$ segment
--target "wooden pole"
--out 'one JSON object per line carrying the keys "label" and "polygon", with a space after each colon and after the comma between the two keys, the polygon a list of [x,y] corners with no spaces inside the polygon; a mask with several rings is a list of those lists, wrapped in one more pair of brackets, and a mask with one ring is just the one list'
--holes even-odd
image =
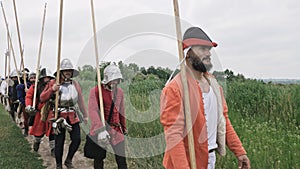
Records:
{"label": "wooden pole", "polygon": [[8,58],[7,60],[10,50],[9,52],[10,47],[9,42],[9,35],[7,31],[7,46],[8,44],[7,49],[5,56],[5,75],[4,73],[5,77],[6,80],[7,72],[7,66],[8,62],[7,64],[8,60]]}
{"label": "wooden pole", "polygon": [[[61,45],[62,31],[62,27],[63,11],[63,0],[60,0],[60,10],[59,23],[59,27],[58,44],[58,50],[57,63],[56,80],[56,84],[59,84],[60,82],[60,65],[61,49]],[[59,95],[59,89],[57,92],[56,90],[55,107],[55,119],[59,118],[58,117],[58,111]]]}
{"label": "wooden pole", "polygon": [[[7,65],[8,63],[7,70],[7,82],[6,80],[7,84],[6,92],[7,96],[9,91],[10,75],[9,77],[10,73],[10,60],[11,56],[10,58],[11,54],[10,56],[11,51],[11,47],[9,41],[10,43],[9,38],[9,32],[7,32],[8,40],[8,55],[7,56],[8,60],[7,63],[8,61]],[[7,104],[9,105],[8,101]]]}
{"label": "wooden pole", "polygon": [[6,17],[4,8],[2,2],[1,3],[2,11],[6,27],[9,40],[10,48],[12,52],[14,61],[15,68],[17,72],[17,75],[18,83],[20,83],[20,80],[18,68],[16,63],[16,59],[14,50],[11,37],[10,34],[10,33]]}
{"label": "wooden pole", "polygon": [[4,65],[5,69],[4,75],[6,79],[7,69],[7,60],[8,50],[7,48],[7,52],[6,50],[4,61],[5,59],[4,63],[5,62],[4,64],[5,66]]}
{"label": "wooden pole", "polygon": [[15,0],[13,0],[13,4],[14,8],[15,18],[17,30],[19,45],[20,54],[21,62],[21,66],[20,70],[21,68],[23,72],[23,78],[25,89],[26,92],[28,88],[27,89],[27,84],[25,71],[24,64],[24,59],[23,57],[24,51],[22,47],[20,32],[18,20],[17,11]]}
{"label": "wooden pole", "polygon": [[99,65],[99,58],[98,47],[96,31],[96,25],[95,18],[94,7],[93,0],[90,1],[91,5],[92,20],[93,28],[93,32],[94,42],[95,52],[96,64],[97,78],[97,82],[99,93],[98,97],[99,97],[100,110],[99,114],[102,122],[104,127],[106,125],[104,115],[104,109],[102,93],[101,84],[101,77]]}
{"label": "wooden pole", "polygon": [[[184,108],[186,124],[188,135],[188,143],[189,149],[190,163],[191,169],[196,169],[196,161],[195,154],[194,141],[191,116],[190,105],[189,97],[189,93],[186,75],[186,71],[184,63],[181,63],[180,67],[181,71],[181,76],[183,88],[184,100]],[[182,43],[182,37],[180,20],[179,9],[178,0],[173,0],[176,26],[177,39],[178,47],[179,59],[180,63],[184,58],[184,55]]]}
{"label": "wooden pole", "polygon": [[43,40],[44,27],[45,21],[46,11],[47,3],[45,3],[44,10],[43,18],[42,23],[42,27],[39,46],[38,56],[36,68],[36,78],[37,78],[35,82],[34,92],[33,105],[34,107],[36,104],[36,100],[37,86],[39,74],[40,59],[41,57],[42,44]]}

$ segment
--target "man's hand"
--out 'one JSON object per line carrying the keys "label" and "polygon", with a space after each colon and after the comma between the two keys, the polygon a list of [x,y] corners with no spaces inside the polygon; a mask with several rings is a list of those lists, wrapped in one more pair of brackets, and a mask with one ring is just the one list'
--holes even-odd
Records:
{"label": "man's hand", "polygon": [[97,137],[98,143],[101,147],[104,147],[108,145],[109,143],[110,137],[109,133],[105,130],[101,132],[100,132]]}
{"label": "man's hand", "polygon": [[84,117],[83,120],[84,124],[87,124],[88,122],[88,117]]}
{"label": "man's hand", "polygon": [[59,90],[60,88],[60,84],[55,84],[52,86],[52,90],[55,92]]}
{"label": "man's hand", "polygon": [[59,129],[59,127],[57,123],[55,122],[52,123],[53,130],[55,135],[59,135],[61,132]]}
{"label": "man's hand", "polygon": [[241,169],[250,169],[250,161],[247,156],[248,155],[242,155],[238,157],[238,168]]}
{"label": "man's hand", "polygon": [[68,124],[64,118],[62,117],[58,118],[57,120],[53,119],[50,119],[50,121],[54,121],[52,124],[52,125],[54,132],[55,135],[59,135],[61,132],[61,128],[64,128],[68,130],[69,131],[73,130],[72,129],[72,126]]}
{"label": "man's hand", "polygon": [[25,107],[25,111],[31,116],[33,116],[37,113],[37,109],[36,111],[35,108],[30,105],[29,105]]}
{"label": "man's hand", "polygon": [[63,128],[65,128],[68,132],[72,131],[72,126],[70,124],[69,125],[65,119],[63,119],[63,123],[61,124]]}

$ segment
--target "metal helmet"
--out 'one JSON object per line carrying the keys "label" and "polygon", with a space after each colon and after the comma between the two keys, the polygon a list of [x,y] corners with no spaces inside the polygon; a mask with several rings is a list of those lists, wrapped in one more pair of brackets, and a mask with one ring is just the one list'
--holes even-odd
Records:
{"label": "metal helmet", "polygon": [[29,79],[33,77],[36,77],[36,73],[32,72],[29,74],[28,80]]}
{"label": "metal helmet", "polygon": [[28,78],[29,73],[30,72],[28,68],[23,68],[25,69],[21,71],[21,75],[22,77],[25,73]]}
{"label": "metal helmet", "polygon": [[104,84],[108,84],[110,81],[118,79],[123,79],[121,72],[118,66],[114,64],[110,64],[112,65],[108,65],[104,70],[104,76],[102,82]]}
{"label": "metal helmet", "polygon": [[40,73],[40,75],[39,80],[40,80],[45,77],[48,77],[54,79],[55,78],[50,70],[51,69],[45,68],[43,68]]}
{"label": "metal helmet", "polygon": [[10,78],[14,77],[18,77],[19,75],[19,74],[15,68],[10,74],[10,76],[9,74]]}
{"label": "metal helmet", "polygon": [[[76,70],[73,66],[72,62],[67,58],[66,58],[62,60],[60,64],[60,71],[67,70],[73,70],[73,77],[75,77],[79,75],[79,71]],[[54,76],[56,76],[56,72],[55,71]]]}

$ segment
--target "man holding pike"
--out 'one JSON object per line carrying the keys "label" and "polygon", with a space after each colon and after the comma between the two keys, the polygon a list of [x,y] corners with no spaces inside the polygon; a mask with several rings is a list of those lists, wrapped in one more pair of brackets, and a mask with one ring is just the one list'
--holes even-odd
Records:
{"label": "man holding pike", "polygon": [[197,27],[192,27],[187,29],[183,37],[183,46],[186,64],[185,66],[188,91],[183,91],[181,72],[170,81],[163,90],[161,96],[161,122],[164,128],[166,143],[166,150],[163,162],[164,167],[168,169],[188,169],[190,168],[189,145],[187,136],[188,132],[185,121],[186,115],[184,111],[184,101],[183,92],[188,92],[190,103],[190,109],[192,125],[191,131],[193,134],[195,156],[197,169],[215,169],[216,156],[215,152],[218,152],[223,157],[226,153],[226,144],[238,159],[238,167],[244,169],[250,169],[250,163],[245,150],[228,117],[228,108],[221,87],[216,80],[208,71],[212,68],[211,57],[211,48],[218,46],[208,36],[203,30]]}
{"label": "man holding pike", "polygon": [[[80,124],[79,114],[76,111],[75,106],[77,103],[82,113],[84,118],[84,122],[86,123],[88,119],[88,115],[85,106],[81,88],[78,82],[72,80],[72,78],[78,76],[79,72],[75,69],[69,59],[63,59],[60,63],[60,76],[59,83],[58,85],[54,79],[49,82],[40,96],[40,102],[46,102],[50,100],[52,103],[50,107],[49,116],[55,117],[54,114],[55,110],[54,100],[56,91],[60,91],[59,92],[58,118],[53,120],[53,131],[55,134],[55,151],[56,165],[57,169],[62,169],[62,161],[66,130],[69,132],[71,140],[68,153],[64,165],[69,169],[75,168],[72,163],[72,159],[79,147],[81,141]],[[56,72],[53,74],[56,75]]]}

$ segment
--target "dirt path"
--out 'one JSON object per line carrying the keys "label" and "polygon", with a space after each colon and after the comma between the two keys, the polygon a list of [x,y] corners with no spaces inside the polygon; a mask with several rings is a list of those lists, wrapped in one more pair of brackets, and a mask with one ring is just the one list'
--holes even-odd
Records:
{"label": "dirt path", "polygon": [[[42,141],[39,148],[38,152],[43,160],[43,165],[47,167],[47,169],[55,169],[56,167],[55,158],[51,156],[50,151],[48,138],[47,137],[43,137]],[[79,151],[77,151],[73,159],[73,164],[76,169],[93,169],[93,161],[89,159],[84,157],[83,155],[84,154]],[[64,151],[63,162],[68,151],[69,142],[67,140],[64,149]],[[31,145],[32,145],[34,141],[34,137],[29,135],[27,138],[26,136],[26,138]],[[66,168],[65,166],[62,167]]]}

